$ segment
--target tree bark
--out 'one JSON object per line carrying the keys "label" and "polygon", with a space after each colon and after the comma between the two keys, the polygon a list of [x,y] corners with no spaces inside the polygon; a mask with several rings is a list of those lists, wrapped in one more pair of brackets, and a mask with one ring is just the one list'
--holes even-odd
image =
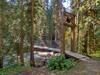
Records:
{"label": "tree bark", "polygon": [[0,68],[3,68],[3,41],[2,32],[3,34],[2,29],[2,16],[1,18],[2,15],[0,13]]}
{"label": "tree bark", "polygon": [[88,31],[86,31],[84,38],[84,48],[82,53],[86,55],[88,54]]}
{"label": "tree bark", "polygon": [[62,6],[62,2],[61,4],[62,0],[60,0],[60,16],[58,17],[60,17],[59,21],[60,19],[60,23],[59,26],[60,24],[59,28],[60,26],[59,32],[60,30],[59,34],[60,32],[60,44],[61,54],[65,55],[65,31],[64,20],[63,22],[64,18],[64,11]]}
{"label": "tree bark", "polygon": [[24,11],[23,0],[21,0],[20,3],[21,15],[21,19],[20,26],[21,24],[20,29],[20,38],[19,51],[19,55],[18,53],[20,61],[21,65],[24,65],[24,53],[23,49],[24,39],[24,32],[23,28],[24,22]]}
{"label": "tree bark", "polygon": [[71,33],[71,51],[75,52],[76,50],[75,46],[76,48],[76,27],[75,20],[75,16],[72,16],[71,23],[72,21]]}
{"label": "tree bark", "polygon": [[[76,18],[77,30],[77,48],[76,48],[79,53],[79,44],[80,36],[79,33],[80,35],[80,31],[79,27],[80,29],[79,22],[79,17],[80,15],[78,10],[76,14],[77,15]],[[77,8],[79,11],[80,4],[80,0],[77,0]]]}
{"label": "tree bark", "polygon": [[63,26],[61,30],[60,37],[61,45],[60,46],[61,50],[61,54],[64,54],[65,56],[65,28]]}
{"label": "tree bark", "polygon": [[34,9],[34,2],[35,4],[34,0],[31,0],[31,4],[30,2],[31,6],[30,5],[31,10],[31,26],[30,39],[30,66],[35,66],[34,55],[34,20],[35,16]]}
{"label": "tree bark", "polygon": [[3,10],[4,4],[3,6],[4,1],[2,0],[0,2],[0,10],[1,8],[0,17],[0,68],[3,68],[3,30],[4,18]]}

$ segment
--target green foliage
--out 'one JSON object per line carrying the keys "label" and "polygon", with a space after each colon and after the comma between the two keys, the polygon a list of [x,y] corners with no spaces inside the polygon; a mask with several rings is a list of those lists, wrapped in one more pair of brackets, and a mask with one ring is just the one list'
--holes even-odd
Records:
{"label": "green foliage", "polygon": [[[25,67],[18,64],[12,64],[14,65],[10,65],[5,67],[1,69],[0,70],[0,75],[11,75],[24,71],[26,68]],[[27,66],[28,70],[30,69],[28,68]]]}
{"label": "green foliage", "polygon": [[100,58],[100,50],[97,50],[97,51],[89,56],[94,57]]}
{"label": "green foliage", "polygon": [[96,45],[100,42],[98,40],[97,42],[99,35],[98,29],[99,25],[98,26],[99,23],[98,22],[100,18],[100,11],[99,13],[100,7],[100,0],[91,0],[91,2],[88,0],[84,0],[81,4],[80,1],[81,0],[76,0],[78,1],[73,1],[75,2],[73,3],[78,2],[80,3],[80,5],[76,4],[78,6],[74,7],[74,10],[77,10],[75,12],[79,15],[81,16],[76,16],[79,18],[75,20],[78,22],[78,29],[79,31],[77,43],[78,43],[77,46],[78,50],[77,48],[78,52],[85,54],[83,53],[88,54],[89,54],[98,49],[96,48],[99,48],[99,45]]}
{"label": "green foliage", "polygon": [[48,66],[49,70],[66,70],[67,69],[68,70],[74,66],[75,64],[75,63],[74,59],[67,59],[62,55],[58,56],[55,56],[49,59],[48,63],[47,64],[47,68]]}

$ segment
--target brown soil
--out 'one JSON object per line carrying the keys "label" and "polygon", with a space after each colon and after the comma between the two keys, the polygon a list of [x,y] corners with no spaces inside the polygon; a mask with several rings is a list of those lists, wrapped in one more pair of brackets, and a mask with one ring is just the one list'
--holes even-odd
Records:
{"label": "brown soil", "polygon": [[88,61],[90,62],[80,62],[73,68],[68,71],[62,72],[63,71],[59,72],[55,72],[47,70],[45,67],[35,68],[31,71],[26,72],[28,71],[24,72],[23,72],[17,75],[100,75],[100,61],[92,60]]}

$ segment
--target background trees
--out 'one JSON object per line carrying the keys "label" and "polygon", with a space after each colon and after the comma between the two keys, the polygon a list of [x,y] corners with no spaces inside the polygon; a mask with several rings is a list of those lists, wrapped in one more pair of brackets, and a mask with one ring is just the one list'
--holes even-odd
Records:
{"label": "background trees", "polygon": [[[71,42],[70,44],[71,38],[71,30],[66,24],[65,26],[63,25],[65,21],[63,20],[67,20],[64,14],[65,13],[66,13],[65,9],[62,4],[62,1],[60,0],[51,0],[49,3],[49,0],[7,0],[1,0],[0,3],[0,67],[4,66],[3,65],[3,59],[8,59],[12,62],[8,62],[11,64],[12,63],[19,62],[22,64],[24,64],[24,53],[28,53],[26,52],[30,51],[30,63],[33,67],[34,63],[34,44],[40,45],[41,38],[44,34],[45,36],[46,46],[52,47],[54,42],[58,45],[59,43],[59,47],[57,45],[57,48],[61,48],[61,52],[64,53],[66,49],[67,50],[71,50]],[[71,6],[72,12],[70,12],[70,13],[75,15],[75,19],[76,29],[78,29],[73,32],[77,34],[77,37],[75,37],[75,41],[74,46],[76,47],[72,49],[72,50],[83,54],[88,55],[95,52],[95,51],[100,49],[100,44],[99,40],[100,36],[100,25],[99,27],[100,21],[100,11],[99,13],[100,7],[100,1],[98,0],[82,0],[84,1],[78,0],[76,0],[71,2]],[[68,14],[67,17],[70,17]],[[73,46],[73,42],[72,40],[72,44]]]}
{"label": "background trees", "polygon": [[78,35],[79,37],[79,39],[77,41],[79,40],[79,45],[76,47],[79,47],[79,51],[83,50],[81,51],[84,51],[81,53],[84,53],[85,51],[86,54],[91,53],[94,51],[95,51],[95,46],[96,48],[95,44],[97,44],[95,42],[96,38],[95,40],[96,35],[95,34],[95,30],[97,26],[96,20],[98,20],[96,16],[97,15],[96,11],[97,12],[99,11],[95,10],[100,4],[99,5],[99,1],[95,0],[96,1],[91,1],[91,2],[88,0],[89,1],[84,1],[81,3],[80,4],[79,10],[78,10],[80,13],[79,20],[80,18],[78,28],[79,32],[80,31]]}

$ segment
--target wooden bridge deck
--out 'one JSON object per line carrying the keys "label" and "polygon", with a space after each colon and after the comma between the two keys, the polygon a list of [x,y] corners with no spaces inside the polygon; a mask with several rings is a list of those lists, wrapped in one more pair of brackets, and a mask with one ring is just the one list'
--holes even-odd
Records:
{"label": "wooden bridge deck", "polygon": [[[84,55],[77,53],[69,51],[64,52],[66,53],[66,55],[73,57],[82,61],[88,61],[90,58]],[[34,45],[34,47],[36,51],[47,52],[52,52],[59,53],[60,51],[60,49],[54,48],[45,47]]]}
{"label": "wooden bridge deck", "polygon": [[88,61],[90,58],[84,55],[77,53],[69,51],[66,51],[65,53],[70,56],[80,60],[83,61]]}
{"label": "wooden bridge deck", "polygon": [[60,49],[55,48],[51,48],[44,46],[43,47],[41,46],[34,45],[34,47],[36,51],[45,52],[60,52]]}

